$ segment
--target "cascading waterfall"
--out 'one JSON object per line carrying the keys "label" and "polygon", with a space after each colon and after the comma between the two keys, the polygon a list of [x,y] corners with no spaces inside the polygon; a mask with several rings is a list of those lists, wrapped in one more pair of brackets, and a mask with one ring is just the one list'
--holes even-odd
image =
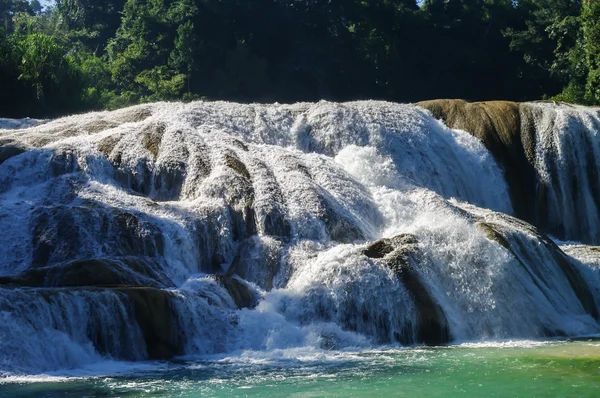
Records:
{"label": "cascading waterfall", "polygon": [[536,139],[535,167],[540,177],[539,194],[545,205],[547,223],[552,230],[563,239],[581,238],[596,243],[600,243],[600,210],[599,206],[600,202],[600,141],[598,137],[600,130],[600,110],[578,106],[560,106],[534,103],[529,104],[535,125]]}
{"label": "cascading waterfall", "polygon": [[[132,361],[235,352],[284,350],[306,347],[323,350],[382,344],[443,344],[453,341],[586,335],[600,333],[600,269],[592,247],[569,244],[564,251],[538,229],[516,218],[505,174],[483,142],[468,132],[450,129],[421,107],[378,102],[254,105],[201,102],[186,104],[163,103],[64,118],[23,130],[0,130],[0,266],[0,375],[74,368],[107,359]],[[536,121],[535,167],[548,204],[547,225],[564,225],[560,239],[578,239],[583,229],[595,236],[599,116],[596,110],[546,104],[529,104]]]}

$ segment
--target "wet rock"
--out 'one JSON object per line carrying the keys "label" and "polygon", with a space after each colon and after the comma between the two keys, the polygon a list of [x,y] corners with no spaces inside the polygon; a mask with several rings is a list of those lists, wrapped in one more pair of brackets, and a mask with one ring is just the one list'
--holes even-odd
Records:
{"label": "wet rock", "polygon": [[279,208],[273,208],[267,213],[265,215],[263,223],[263,230],[265,235],[283,238],[288,238],[291,234],[291,227],[285,216],[285,213]]}
{"label": "wet rock", "polygon": [[[98,143],[97,147],[98,151],[104,155],[105,157],[109,158],[122,137],[122,135],[118,134],[114,134],[101,139]],[[115,163],[121,163],[116,161],[116,157],[115,159]]]}
{"label": "wet rock", "polygon": [[[600,181],[596,156],[593,150],[594,144],[593,135],[587,132],[590,128],[578,113],[568,109],[571,105],[554,103],[554,105],[540,106],[534,103],[516,103],[504,101],[475,102],[471,103],[461,100],[435,100],[422,102],[418,105],[430,111],[435,117],[444,121],[450,128],[465,130],[481,140],[503,170],[515,215],[539,228],[544,232],[563,240],[575,240],[592,244],[600,243],[600,236],[596,227],[598,219],[590,214],[596,214],[600,200]],[[569,145],[555,142],[552,136],[566,129],[571,137]],[[595,209],[589,209],[588,195],[594,197]],[[564,169],[569,167],[570,175],[565,175]],[[538,146],[546,149],[539,152]]]}
{"label": "wet rock", "polygon": [[164,241],[161,230],[155,225],[131,213],[118,209],[114,209],[114,221],[111,226],[114,232],[113,236],[117,236],[114,240],[116,245],[115,255],[139,255],[151,257],[156,257],[164,255]]}
{"label": "wet rock", "polygon": [[600,268],[600,246],[578,245],[561,246],[561,250],[568,255],[577,259],[583,262],[592,264]]}
{"label": "wet rock", "polygon": [[[45,316],[49,316],[53,324],[37,324],[41,328],[50,328],[72,335],[84,345],[86,336],[101,355],[108,355],[114,359],[132,361],[152,359],[157,360],[169,359],[183,353],[185,342],[174,304],[175,295],[172,291],[146,287],[129,287],[107,288],[102,287],[68,288],[28,288],[3,286],[3,293],[13,291],[12,297],[32,303],[31,310]],[[74,319],[68,311],[70,305],[78,307],[79,312],[83,311],[85,315]],[[24,310],[28,307],[12,307],[7,308]],[[50,313],[43,312],[49,307]]]}
{"label": "wet rock", "polygon": [[418,242],[414,236],[409,234],[404,234],[389,238],[384,238],[376,241],[368,245],[366,249],[362,250],[364,255],[370,258],[375,258],[380,259],[393,252],[398,247],[403,247],[407,246],[416,245]]}
{"label": "wet rock", "polygon": [[235,273],[245,280],[254,283],[266,291],[270,291],[273,287],[274,278],[279,270],[281,260],[283,245],[281,241],[268,237],[262,237],[256,236],[245,240],[241,243],[237,254],[229,268],[227,274],[231,276]]}
{"label": "wet rock", "polygon": [[371,244],[362,252],[368,257],[381,260],[388,265],[409,292],[414,301],[417,314],[416,336],[412,336],[412,331],[407,328],[402,335],[395,336],[398,341],[404,344],[419,342],[429,345],[439,345],[448,343],[451,338],[447,318],[441,306],[434,300],[416,268],[421,255],[416,237],[408,234],[402,234],[389,239],[382,239]]}
{"label": "wet rock", "polygon": [[28,147],[24,144],[16,141],[4,139],[5,140],[0,140],[0,164],[4,163],[7,160],[15,156],[17,156],[27,151]]}
{"label": "wet rock", "polygon": [[178,162],[174,163],[162,163],[156,166],[153,177],[153,183],[150,195],[149,196],[155,200],[160,201],[172,201],[180,199],[181,194],[185,180],[186,172],[186,165],[182,162]]}
{"label": "wet rock", "polygon": [[41,209],[35,212],[33,217],[32,240],[33,253],[32,254],[32,267],[39,267],[77,257],[82,244],[77,224],[75,218],[78,209],[64,206],[57,206],[50,209]]}
{"label": "wet rock", "polygon": [[477,228],[481,230],[489,240],[491,240],[499,244],[503,247],[507,249],[512,252],[510,244],[506,238],[494,228],[491,224],[483,222],[479,222],[475,224]]}
{"label": "wet rock", "polygon": [[229,293],[234,301],[234,302],[239,309],[246,308],[251,308],[255,305],[256,299],[253,293],[247,286],[236,279],[232,277],[225,275],[214,275],[215,280],[225,288]]}
{"label": "wet rock", "polygon": [[164,245],[162,234],[159,228],[141,215],[136,215],[123,210],[106,207],[90,203],[85,205],[71,206],[61,205],[37,209],[32,218],[32,266],[37,268],[81,258],[91,258],[98,257],[98,253],[107,256],[119,257],[126,256],[158,257],[163,255]]}
{"label": "wet rock", "polygon": [[132,306],[135,318],[140,328],[145,341],[149,359],[169,359],[175,356],[183,354],[184,345],[175,314],[175,311],[171,302],[173,293],[169,291],[145,287],[126,287],[124,288],[117,288],[113,291],[123,294],[127,299],[128,304]]}
{"label": "wet rock", "polygon": [[142,131],[142,143],[143,147],[151,153],[155,159],[158,157],[160,148],[162,141],[163,136],[166,130],[166,127],[164,123],[159,123],[157,124],[152,124],[145,127]]}
{"label": "wet rock", "polygon": [[50,166],[53,176],[58,176],[71,173],[78,171],[79,167],[76,154],[73,148],[63,148],[58,150],[53,154],[50,162]]}
{"label": "wet rock", "polygon": [[248,179],[249,180],[251,180],[251,176],[248,170],[242,161],[234,155],[232,154],[228,154],[226,155],[225,156],[225,161],[226,165],[235,171],[242,176]]}
{"label": "wet rock", "polygon": [[321,192],[318,197],[320,208],[317,213],[318,217],[322,220],[326,227],[329,236],[331,240],[346,243],[352,243],[359,240],[365,240],[366,237],[358,225],[357,226],[349,215],[334,210],[343,208],[335,203],[336,200],[325,193]]}
{"label": "wet rock", "polygon": [[234,239],[238,241],[257,234],[256,219],[256,213],[254,207],[255,193],[252,181],[251,176],[246,167],[235,154],[231,153],[225,155],[225,164],[230,168],[235,171],[235,174],[228,174],[220,187],[213,187],[216,191],[221,193],[229,207],[229,212],[232,222],[232,231]]}
{"label": "wet rock", "polygon": [[11,284],[30,287],[73,287],[106,286],[129,286],[172,287],[171,281],[162,273],[160,265],[155,261],[140,257],[122,257],[120,258],[97,258],[76,260],[47,267],[29,269],[16,276],[0,279],[0,284]]}
{"label": "wet rock", "polygon": [[226,263],[226,260],[222,253],[214,252],[211,258],[211,268],[210,272],[213,273],[220,273],[223,271],[222,264]]}
{"label": "wet rock", "polygon": [[101,118],[91,121],[79,127],[88,134],[94,134],[99,133],[106,130],[117,127],[120,124],[117,122],[108,120]]}

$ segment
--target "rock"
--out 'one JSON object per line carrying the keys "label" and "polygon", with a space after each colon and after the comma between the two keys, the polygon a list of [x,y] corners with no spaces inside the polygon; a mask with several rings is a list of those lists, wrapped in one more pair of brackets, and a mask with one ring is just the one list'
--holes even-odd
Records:
{"label": "rock", "polygon": [[[568,113],[569,104],[542,107],[536,104],[501,101],[477,102],[471,103],[461,100],[434,100],[417,103],[451,128],[463,130],[480,139],[503,170],[515,216],[562,240],[575,240],[593,244],[600,243],[600,237],[595,227],[597,219],[588,220],[590,214],[587,202],[581,198],[588,194],[594,198],[597,208],[600,201],[600,181],[596,156],[592,149],[575,155],[569,149],[570,144],[563,148],[564,154],[557,154],[558,147],[545,149],[542,154],[535,148],[539,145],[545,147],[556,144],[535,142],[542,137],[551,135],[556,128],[561,129],[568,128],[563,126],[555,127],[556,123],[567,124],[574,143],[581,140],[584,144],[573,144],[577,150],[595,147],[589,134],[579,134],[588,127],[578,117]],[[560,176],[564,167],[573,168],[571,177]],[[540,164],[544,164],[544,171],[535,170]],[[581,220],[577,223],[565,220]]]}
{"label": "rock", "polygon": [[[174,305],[175,295],[172,291],[146,287],[129,287],[107,288],[94,287],[76,288],[30,288],[3,286],[2,290],[14,290],[21,299],[28,297],[32,311],[49,317],[55,323],[35,325],[39,327],[54,328],[67,334],[75,327],[79,337],[87,336],[97,351],[102,355],[108,355],[114,359],[131,361],[144,360],[165,360],[184,353],[185,338]],[[84,316],[74,320],[61,311],[69,311],[61,306],[67,300],[89,312]],[[59,323],[67,321],[80,323],[76,325],[64,325]],[[43,313],[48,307],[52,313]],[[27,305],[21,309],[27,311]],[[101,307],[96,311],[96,305]],[[39,306],[40,301],[45,304]]]}
{"label": "rock", "polygon": [[[113,151],[119,142],[123,135],[121,134],[113,134],[101,139],[98,143],[97,149],[101,153],[107,158],[111,159],[111,155]],[[113,159],[116,160],[116,158]]]}
{"label": "rock", "polygon": [[588,264],[593,265],[599,269],[600,269],[600,246],[578,245],[561,246],[561,250],[569,256]]}
{"label": "rock", "polygon": [[229,167],[235,171],[240,175],[248,179],[249,180],[251,180],[251,176],[248,170],[244,164],[234,154],[228,154],[226,155],[225,156],[225,164]]}
{"label": "rock", "polygon": [[284,239],[289,238],[291,234],[291,227],[285,216],[284,211],[277,207],[275,207],[265,214],[263,221],[263,230],[265,235],[283,238]]}
{"label": "rock", "polygon": [[214,252],[211,258],[211,266],[210,273],[219,273],[223,272],[223,269],[222,264],[226,263],[226,259],[225,258],[221,253],[215,252]]}
{"label": "rock", "polygon": [[129,257],[81,259],[40,268],[31,268],[15,276],[0,278],[0,285],[10,284],[29,287],[59,287],[126,286],[173,287],[172,282],[162,273],[160,265],[150,259],[139,257],[131,256]]}
{"label": "rock", "polygon": [[166,125],[162,123],[148,125],[142,129],[142,143],[143,147],[151,153],[155,159],[158,157],[160,148],[162,141],[163,136],[166,130]]}
{"label": "rock", "polygon": [[366,239],[365,235],[360,228],[360,227],[355,224],[352,218],[335,210],[337,208],[342,208],[334,202],[337,200],[323,192],[319,192],[317,198],[320,208],[317,214],[319,218],[323,221],[327,230],[329,236],[331,240],[346,243],[352,243],[356,241],[361,241]]}
{"label": "rock", "polygon": [[158,257],[164,255],[164,239],[161,231],[157,226],[133,213],[118,209],[113,209],[114,220],[109,220],[114,233],[108,236],[113,237],[115,246],[113,250],[115,255],[138,255],[152,257]]}
{"label": "rock", "polygon": [[253,293],[247,286],[236,279],[232,277],[225,275],[213,275],[214,279],[226,289],[229,293],[234,301],[236,305],[239,309],[246,308],[252,308],[255,304],[256,300]]}
{"label": "rock", "polygon": [[506,238],[495,229],[491,224],[484,222],[479,222],[475,224],[477,228],[481,230],[489,240],[491,240],[499,244],[506,249],[512,252],[510,244]]}
{"label": "rock", "polygon": [[183,354],[184,344],[183,340],[171,301],[173,293],[169,291],[145,287],[127,287],[123,288],[116,288],[114,291],[125,295],[133,309],[136,320],[144,337],[149,358],[154,360],[169,359],[175,356]]}
{"label": "rock", "polygon": [[418,243],[414,235],[407,234],[403,234],[392,238],[384,238],[374,242],[367,246],[366,250],[363,250],[363,254],[370,258],[383,258],[390,253],[392,253],[397,247],[401,246],[414,245]]}
{"label": "rock", "polygon": [[106,130],[117,127],[119,123],[101,118],[86,123],[79,128],[84,131],[88,134],[94,134],[99,133]]}
{"label": "rock", "polygon": [[281,241],[268,237],[263,237],[255,236],[241,242],[238,253],[235,257],[227,272],[229,276],[236,274],[246,281],[254,283],[266,291],[270,291],[273,287],[274,278],[279,269],[282,253],[283,245]]}
{"label": "rock", "polygon": [[164,251],[164,242],[160,229],[142,216],[118,209],[101,206],[91,203],[86,203],[76,206],[59,205],[41,208],[35,212],[32,218],[32,267],[41,267],[66,262],[74,259],[99,257],[97,253],[101,251],[104,256],[113,257],[133,256],[156,257],[162,256]]}
{"label": "rock", "polygon": [[73,173],[78,171],[79,167],[76,154],[74,148],[63,148],[54,152],[51,159],[50,166],[53,176],[57,177],[66,174]]}
{"label": "rock", "polygon": [[28,148],[27,145],[12,140],[4,139],[0,141],[0,164],[4,163],[7,160],[11,158],[19,155],[27,151]]}
{"label": "rock", "polygon": [[186,170],[186,165],[182,162],[174,162],[170,163],[162,163],[156,166],[153,175],[152,187],[149,196],[156,201],[174,201],[180,199],[183,186],[185,182]]}
{"label": "rock", "polygon": [[[82,246],[82,242],[80,242],[79,227],[75,220],[76,215],[79,209],[75,207],[69,208],[66,206],[57,206],[47,209],[43,208],[36,211],[32,218],[32,245],[33,249],[32,258],[32,267],[40,267],[78,257],[80,247]],[[88,212],[83,211],[84,214]],[[91,210],[89,214],[91,217]]]}
{"label": "rock", "polygon": [[257,234],[256,219],[256,214],[254,209],[255,193],[250,173],[246,167],[235,154],[232,152],[225,155],[225,164],[230,168],[235,171],[235,175],[228,175],[227,187],[222,187],[223,195],[231,210],[229,210],[233,225],[233,236],[235,240],[242,240],[246,238]]}
{"label": "rock", "polygon": [[413,336],[410,330],[405,330],[402,336],[399,335],[395,338],[404,344],[415,342],[421,342],[427,345],[439,345],[448,343],[450,339],[449,325],[443,309],[431,296],[419,273],[415,269],[420,255],[418,241],[414,235],[402,234],[389,239],[382,239],[369,245],[363,252],[367,257],[380,259],[392,269],[398,278],[409,292],[414,301],[417,314],[417,335]]}

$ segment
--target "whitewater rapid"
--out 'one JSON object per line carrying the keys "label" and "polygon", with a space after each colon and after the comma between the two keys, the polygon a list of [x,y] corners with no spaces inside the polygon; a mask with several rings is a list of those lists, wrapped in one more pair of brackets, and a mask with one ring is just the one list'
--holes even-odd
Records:
{"label": "whitewater rapid", "polygon": [[[600,268],[587,249],[565,248],[566,254],[539,230],[515,218],[504,172],[481,141],[465,131],[452,130],[418,106],[369,101],[342,104],[248,105],[221,102],[161,103],[63,118],[24,130],[0,130],[0,226],[0,375],[10,376],[79,368],[111,360],[139,361],[174,356],[192,357],[229,353],[237,355],[279,355],[304,350],[312,352],[396,344],[411,345],[426,342],[477,341],[599,334]],[[570,128],[541,129],[536,166],[542,179],[560,171],[555,198],[565,191],[569,173],[580,173],[569,157]],[[580,212],[557,200],[550,218],[572,226]],[[597,147],[597,117],[586,111],[588,135]],[[384,242],[385,252],[370,255],[372,242]],[[583,185],[582,201],[593,202],[591,195]],[[598,217],[594,205],[588,204],[590,217]]]}

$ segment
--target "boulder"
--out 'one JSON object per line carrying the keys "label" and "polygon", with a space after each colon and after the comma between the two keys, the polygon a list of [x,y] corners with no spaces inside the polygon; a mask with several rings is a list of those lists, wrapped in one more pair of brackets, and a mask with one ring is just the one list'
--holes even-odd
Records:
{"label": "boulder", "polygon": [[173,296],[172,292],[164,290],[146,287],[125,287],[121,288],[115,288],[114,291],[125,296],[128,305],[132,306],[135,318],[140,328],[145,341],[149,359],[159,360],[162,359],[169,359],[175,356],[183,354],[184,346],[183,335],[179,329],[179,324],[171,301]]}
{"label": "boulder", "polygon": [[407,328],[401,336],[395,336],[398,341],[405,344],[416,342],[421,342],[427,345],[439,345],[448,343],[451,338],[447,319],[443,310],[430,294],[420,274],[416,269],[419,263],[420,251],[417,238],[413,235],[403,234],[387,239],[382,239],[372,243],[362,252],[365,256],[376,259],[380,259],[391,268],[413,299],[417,313],[417,335],[413,336],[411,331]]}
{"label": "boulder", "polygon": [[245,308],[252,308],[256,303],[256,299],[253,292],[251,291],[249,287],[233,277],[225,275],[214,275],[213,278],[228,291],[237,307],[240,309]]}
{"label": "boulder", "polygon": [[13,157],[21,154],[27,151],[28,147],[24,144],[19,142],[8,139],[0,140],[0,164],[4,163],[7,160]]}

